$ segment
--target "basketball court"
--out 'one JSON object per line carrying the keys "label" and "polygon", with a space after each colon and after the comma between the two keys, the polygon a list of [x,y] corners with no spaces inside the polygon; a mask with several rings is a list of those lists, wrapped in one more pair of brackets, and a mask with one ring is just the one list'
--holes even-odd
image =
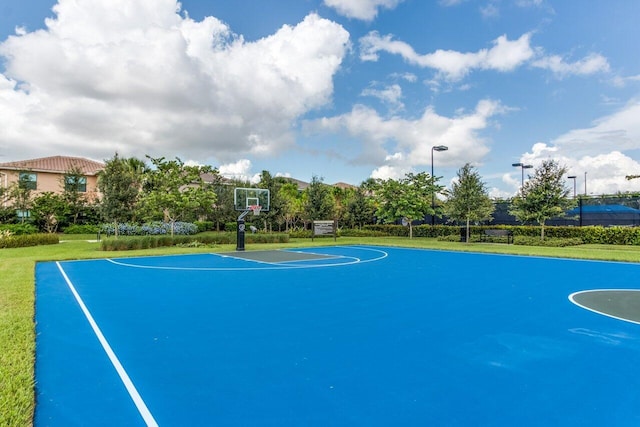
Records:
{"label": "basketball court", "polygon": [[[640,357],[640,326],[637,322],[637,278],[640,265],[366,246],[337,246],[305,249],[38,263],[36,271],[36,426],[104,425],[337,426],[367,425],[492,426],[635,426],[640,424],[640,377],[636,372]],[[617,297],[585,291],[617,291]]]}

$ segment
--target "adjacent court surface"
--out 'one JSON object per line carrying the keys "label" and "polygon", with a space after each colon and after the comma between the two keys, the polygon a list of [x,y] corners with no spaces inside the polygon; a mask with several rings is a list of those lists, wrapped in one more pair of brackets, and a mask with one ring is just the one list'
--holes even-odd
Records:
{"label": "adjacent court surface", "polygon": [[419,426],[640,426],[640,292],[636,292],[640,265],[630,264],[378,247],[339,246],[305,249],[38,263],[36,271],[36,426]]}

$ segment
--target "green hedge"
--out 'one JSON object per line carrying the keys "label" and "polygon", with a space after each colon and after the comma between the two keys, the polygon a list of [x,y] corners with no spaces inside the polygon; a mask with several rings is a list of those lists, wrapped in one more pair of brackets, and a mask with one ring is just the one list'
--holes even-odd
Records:
{"label": "green hedge", "polygon": [[[194,247],[227,244],[235,244],[237,233],[208,233],[197,235],[185,236],[177,235],[172,237],[167,235],[155,236],[144,236],[122,237],[116,238],[112,237],[101,240],[101,249],[104,251],[115,251],[145,249],[160,247],[177,246]],[[277,233],[270,234],[264,233],[258,234],[245,234],[245,243],[251,244],[270,243],[287,243],[289,240],[289,234]]]}
{"label": "green hedge", "polygon": [[[434,238],[454,235],[459,236],[460,231],[460,227],[444,225],[417,225],[413,227],[413,237],[425,237]],[[377,224],[375,225],[367,225],[363,227],[363,230],[368,230],[385,235],[397,237],[409,237],[409,226],[382,224]]]}
{"label": "green hedge", "polygon": [[580,238],[546,238],[543,240],[538,237],[518,236],[514,236],[514,245],[536,246],[555,247],[560,247],[575,246],[580,245],[584,243]]}
{"label": "green hedge", "polygon": [[215,223],[212,221],[195,221],[194,224],[196,226],[199,233],[210,231],[213,231],[215,227]]}
{"label": "green hedge", "polygon": [[32,224],[24,223],[19,224],[8,224],[0,225],[0,231],[5,231],[5,230],[9,231],[13,235],[23,235],[34,234],[38,233],[38,228]]}
{"label": "green hedge", "polygon": [[27,235],[13,235],[0,238],[0,248],[11,248],[28,247],[42,245],[59,244],[59,237],[55,234],[29,234]]}
{"label": "green hedge", "polygon": [[[586,244],[640,245],[640,227],[613,227],[591,226],[580,227],[562,226],[547,226],[545,230],[545,239],[578,239]],[[462,227],[445,225],[419,225],[413,227],[413,237],[445,238],[443,240],[458,241]],[[478,241],[485,229],[504,229],[513,231],[514,238],[518,236],[535,238],[539,239],[541,232],[541,226],[516,226],[499,225],[495,226],[470,226],[470,241]],[[390,236],[408,237],[409,233],[408,227],[397,225],[369,225],[362,229]],[[344,229],[341,235],[346,235]]]}

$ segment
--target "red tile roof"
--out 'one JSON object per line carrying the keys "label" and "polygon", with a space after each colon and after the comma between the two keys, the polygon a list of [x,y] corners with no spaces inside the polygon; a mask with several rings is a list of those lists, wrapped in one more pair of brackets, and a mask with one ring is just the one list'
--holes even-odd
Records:
{"label": "red tile roof", "polygon": [[63,174],[75,167],[80,169],[85,175],[90,176],[95,175],[106,167],[103,163],[84,158],[61,156],[48,157],[26,160],[4,163],[0,163],[0,169],[19,170],[26,170],[40,172],[51,172]]}

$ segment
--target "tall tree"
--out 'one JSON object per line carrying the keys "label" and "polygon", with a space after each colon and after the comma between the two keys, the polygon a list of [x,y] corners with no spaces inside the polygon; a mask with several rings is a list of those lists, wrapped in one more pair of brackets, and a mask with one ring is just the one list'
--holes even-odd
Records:
{"label": "tall tree", "polygon": [[141,186],[141,182],[137,170],[131,167],[126,159],[121,159],[116,152],[113,158],[106,161],[104,170],[100,174],[98,178],[98,186],[102,194],[102,198],[100,206],[101,213],[105,220],[114,224],[116,238],[118,235],[118,223],[130,221],[133,218]]}
{"label": "tall tree", "polygon": [[347,217],[349,205],[355,196],[355,189],[347,187],[343,188],[337,186],[333,186],[332,189],[333,198],[335,202],[335,208],[334,212],[335,218],[339,223],[345,222]]}
{"label": "tall tree", "polygon": [[575,206],[575,200],[570,198],[570,190],[565,187],[567,168],[560,165],[554,160],[545,160],[540,167],[536,168],[534,174],[522,187],[518,195],[513,198],[510,213],[523,222],[535,221],[541,226],[541,239],[544,239],[545,221],[551,218],[564,216],[566,211]]}
{"label": "tall tree", "polygon": [[278,196],[282,203],[280,212],[285,223],[285,231],[289,231],[301,217],[304,210],[303,195],[305,193],[300,192],[297,185],[293,182],[289,181],[281,186],[278,191]]}
{"label": "tall tree", "polygon": [[380,182],[380,187],[375,190],[379,205],[376,213],[379,217],[391,222],[401,219],[405,219],[409,227],[409,237],[412,238],[413,232],[413,227],[412,222],[416,220],[422,219],[427,215],[431,215],[435,214],[435,210],[432,204],[432,195],[444,192],[444,187],[437,184],[438,178],[434,179],[426,172],[422,172],[417,174],[410,173],[405,175],[405,177],[399,180],[390,179]]}
{"label": "tall tree", "polygon": [[144,211],[149,219],[158,219],[159,215],[171,223],[171,232],[173,236],[175,222],[186,217],[194,212],[207,213],[211,212],[216,201],[216,194],[213,187],[204,183],[201,174],[210,173],[214,170],[207,166],[187,166],[178,158],[168,161],[163,157],[154,159],[148,156],[154,168],[148,175],[144,196],[142,200]]}
{"label": "tall tree", "polygon": [[280,189],[290,182],[288,178],[282,177],[273,177],[270,172],[263,170],[260,176],[260,180],[258,184],[258,188],[267,189],[270,191],[270,211],[261,213],[260,216],[263,221],[265,230],[269,225],[269,229],[273,229],[274,223],[280,229],[281,224],[286,222],[285,216],[283,212],[286,204],[286,200],[281,198]]}
{"label": "tall tree", "polygon": [[452,220],[466,223],[466,242],[470,242],[470,225],[471,221],[479,221],[490,220],[495,207],[488,194],[485,183],[483,183],[479,174],[468,162],[457,173],[458,181],[453,183],[444,206],[446,215]]}
{"label": "tall tree", "polygon": [[238,215],[234,208],[234,187],[242,185],[237,182],[228,183],[219,173],[211,174],[212,178],[210,182],[211,189],[216,193],[216,200],[211,209],[208,216],[215,224],[216,231],[220,231],[221,225],[235,220]]}
{"label": "tall tree", "polygon": [[313,175],[311,182],[305,191],[308,197],[305,206],[306,216],[311,220],[321,220],[332,219],[334,216],[335,203],[332,194],[331,187],[323,183],[323,179]]}
{"label": "tall tree", "polygon": [[32,205],[33,219],[40,229],[45,231],[48,233],[55,233],[58,229],[60,222],[68,211],[68,205],[62,195],[49,192],[45,192],[34,197]]}
{"label": "tall tree", "polygon": [[351,228],[357,227],[362,228],[364,224],[371,223],[374,217],[375,209],[370,201],[372,199],[366,195],[365,191],[361,186],[355,190],[354,194],[347,207],[347,220]]}
{"label": "tall tree", "polygon": [[79,218],[83,215],[84,211],[88,204],[88,201],[86,196],[87,178],[78,166],[73,166],[65,172],[61,179],[60,183],[63,188],[63,192],[62,197],[66,203],[68,220],[65,222],[74,224],[78,223]]}

